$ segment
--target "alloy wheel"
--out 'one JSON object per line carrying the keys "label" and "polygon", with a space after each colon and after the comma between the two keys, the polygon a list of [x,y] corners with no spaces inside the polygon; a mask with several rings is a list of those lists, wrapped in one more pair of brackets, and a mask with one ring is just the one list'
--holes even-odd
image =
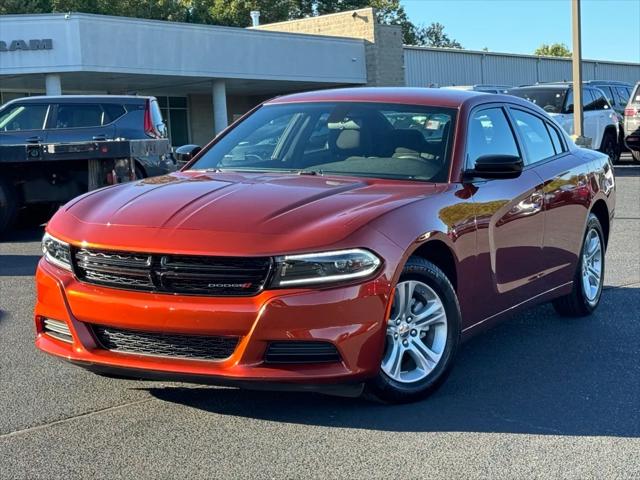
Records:
{"label": "alloy wheel", "polygon": [[597,300],[601,286],[602,280],[603,252],[601,239],[596,229],[592,228],[587,233],[583,249],[582,258],[582,281],[584,294],[586,299],[590,304],[594,304]]}
{"label": "alloy wheel", "polygon": [[391,312],[391,317],[388,321],[386,336],[386,345],[381,367],[383,372],[393,380],[404,383],[411,383],[419,381],[428,376],[438,364],[445,350],[447,339],[447,320],[446,313],[442,300],[431,287],[421,281],[410,280],[399,282],[396,287]]}

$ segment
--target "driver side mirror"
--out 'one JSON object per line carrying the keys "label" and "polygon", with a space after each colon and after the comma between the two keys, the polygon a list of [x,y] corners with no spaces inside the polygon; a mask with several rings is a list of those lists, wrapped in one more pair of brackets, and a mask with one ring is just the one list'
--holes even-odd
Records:
{"label": "driver side mirror", "polygon": [[190,161],[196,154],[202,150],[200,146],[192,144],[187,144],[189,145],[184,145],[177,148],[174,153],[174,157],[179,167],[183,166]]}
{"label": "driver side mirror", "polygon": [[497,179],[509,179],[516,178],[521,175],[524,165],[522,158],[518,156],[510,155],[485,155],[478,158],[473,169],[465,172],[465,178],[472,178]]}

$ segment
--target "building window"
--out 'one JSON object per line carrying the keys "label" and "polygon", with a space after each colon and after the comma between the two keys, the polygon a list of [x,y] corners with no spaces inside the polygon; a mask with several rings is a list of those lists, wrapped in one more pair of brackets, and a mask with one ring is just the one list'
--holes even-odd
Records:
{"label": "building window", "polygon": [[171,145],[176,147],[190,143],[189,136],[187,97],[172,97],[158,96],[157,99],[165,122],[168,130]]}

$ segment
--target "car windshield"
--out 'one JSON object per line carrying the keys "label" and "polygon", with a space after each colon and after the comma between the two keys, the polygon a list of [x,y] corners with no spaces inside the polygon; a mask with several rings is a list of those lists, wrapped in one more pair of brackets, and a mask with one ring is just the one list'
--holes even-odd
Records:
{"label": "car windshield", "polygon": [[330,174],[443,182],[447,180],[455,110],[434,107],[371,103],[336,102],[332,103],[299,103],[263,106],[231,130],[199,158],[190,168],[248,171],[286,171],[304,174]]}
{"label": "car windshield", "polygon": [[532,88],[517,88],[509,91],[510,94],[526,99],[542,108],[549,113],[563,113],[563,107],[567,90],[568,89],[552,88],[546,88],[534,87]]}

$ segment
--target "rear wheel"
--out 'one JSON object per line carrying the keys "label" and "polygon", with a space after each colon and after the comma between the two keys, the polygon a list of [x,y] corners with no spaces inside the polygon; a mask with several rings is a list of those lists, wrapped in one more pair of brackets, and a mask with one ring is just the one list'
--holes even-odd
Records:
{"label": "rear wheel", "polygon": [[458,343],[460,332],[460,311],[455,291],[444,273],[435,265],[421,258],[411,258],[405,266],[395,291],[390,317],[387,322],[385,348],[378,375],[367,384],[367,391],[383,401],[395,403],[403,403],[422,399],[437,389],[445,379],[451,368]]}
{"label": "rear wheel", "polygon": [[596,309],[600,301],[604,280],[605,257],[604,236],[599,220],[594,214],[589,214],[586,231],[584,236],[582,248],[573,282],[573,288],[570,294],[553,301],[553,305],[558,313],[564,316],[577,317],[589,315]]}
{"label": "rear wheel", "polygon": [[9,228],[13,222],[15,218],[18,206],[15,191],[9,183],[0,179],[0,233],[1,233]]}
{"label": "rear wheel", "polygon": [[600,152],[607,154],[613,163],[617,163],[620,158],[620,150],[618,142],[616,136],[613,132],[609,131],[605,133],[601,145]]}

